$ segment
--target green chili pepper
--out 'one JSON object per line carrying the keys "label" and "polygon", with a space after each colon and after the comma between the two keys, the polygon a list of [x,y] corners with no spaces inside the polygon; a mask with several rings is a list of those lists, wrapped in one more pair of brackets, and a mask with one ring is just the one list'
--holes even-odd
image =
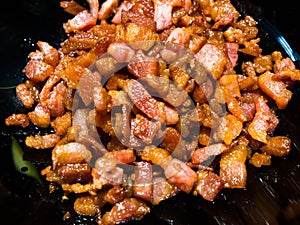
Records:
{"label": "green chili pepper", "polygon": [[10,86],[6,87],[0,87],[0,90],[7,90],[16,88],[16,86]]}
{"label": "green chili pepper", "polygon": [[13,159],[14,164],[17,171],[27,176],[31,177],[35,179],[41,184],[43,184],[42,183],[41,179],[37,170],[29,161],[25,161],[23,158],[24,153],[23,150],[18,142],[12,137],[12,145],[11,147]]}

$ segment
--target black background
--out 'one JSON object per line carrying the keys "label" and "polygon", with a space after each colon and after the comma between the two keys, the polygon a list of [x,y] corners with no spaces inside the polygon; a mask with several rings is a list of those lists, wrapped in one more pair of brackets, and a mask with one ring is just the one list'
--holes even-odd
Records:
{"label": "black background", "polygon": [[[133,224],[172,224],[176,225],[209,224],[250,224],[299,224],[300,210],[300,150],[293,146],[291,154],[285,159],[273,159],[271,166],[259,169],[249,166],[249,173],[247,189],[243,190],[224,190],[213,204],[191,195],[181,194],[160,204],[152,209],[152,213],[141,221],[129,223]],[[17,109],[23,109],[16,103],[14,89],[9,90],[0,90],[0,117],[1,121],[0,144],[0,225],[33,225],[42,224],[46,225],[73,224],[92,224],[88,218],[75,217],[73,213],[70,220],[63,221],[62,217],[65,212],[73,208],[65,202],[60,201],[60,193],[47,196],[47,186],[42,186],[33,180],[15,172],[11,161],[10,148],[10,139],[3,125],[3,119]],[[0,7],[0,87],[17,85],[24,77],[22,70],[26,63],[28,53],[37,49],[35,45],[38,40],[46,41],[55,47],[59,47],[59,43],[66,38],[61,26],[69,17],[59,6],[59,0],[24,0],[22,1],[8,1]],[[282,1],[260,0],[253,0],[249,1],[241,0],[237,4],[255,17],[264,17],[276,25],[296,52],[300,53],[300,28],[298,24],[300,13],[295,1],[289,0]],[[299,147],[300,135],[299,83],[294,88],[295,93],[288,107],[280,116],[281,122],[277,130],[278,134],[289,135]],[[49,152],[43,152],[44,162],[48,163]],[[23,130],[13,131],[21,137]]]}

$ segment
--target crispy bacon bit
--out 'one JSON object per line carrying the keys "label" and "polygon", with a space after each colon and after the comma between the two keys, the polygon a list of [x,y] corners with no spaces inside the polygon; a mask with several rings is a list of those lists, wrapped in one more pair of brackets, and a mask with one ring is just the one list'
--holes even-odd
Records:
{"label": "crispy bacon bit", "polygon": [[58,50],[50,45],[49,43],[41,41],[39,41],[38,40],[37,45],[43,54],[44,58],[44,61],[54,67],[59,63],[59,54]]}
{"label": "crispy bacon bit", "polygon": [[156,23],[156,30],[159,31],[168,28],[172,25],[172,13],[173,7],[170,3],[168,4],[164,4],[168,2],[165,2],[161,0],[155,0],[154,3],[154,7],[155,11],[154,15],[154,19]]}
{"label": "crispy bacon bit", "polygon": [[97,210],[96,205],[95,207],[94,201],[92,197],[88,195],[86,195],[77,198],[74,203],[74,208],[75,212],[81,215],[92,216],[93,216],[96,214]]}
{"label": "crispy bacon bit", "polygon": [[62,189],[66,192],[70,193],[75,192],[73,193],[79,194],[88,192],[93,193],[95,190],[93,184],[89,183],[85,184],[77,183],[72,184],[64,183],[60,186],[62,186]]}
{"label": "crispy bacon bit", "polygon": [[193,91],[193,98],[195,101],[196,102],[202,104],[208,101],[208,100],[211,96],[213,92],[213,84],[211,80],[209,79],[205,79],[207,80],[203,83],[195,85],[195,87]]}
{"label": "crispy bacon bit", "polygon": [[70,1],[61,1],[60,3],[60,7],[62,7],[66,12],[71,14],[74,15],[75,15],[84,10],[85,10],[85,8],[78,4],[76,1],[72,0]]}
{"label": "crispy bacon bit", "polygon": [[107,50],[107,53],[114,57],[118,62],[130,62],[133,58],[135,55],[135,51],[127,45],[128,44],[115,42],[110,44]]}
{"label": "crispy bacon bit", "polygon": [[169,152],[164,149],[155,147],[145,147],[143,151],[142,152],[142,159],[146,161],[150,161],[154,164],[158,164],[160,165],[164,163],[166,162],[164,161],[168,161],[170,155]]}
{"label": "crispy bacon bit", "polygon": [[200,164],[204,162],[210,158],[210,157],[219,155],[224,152],[228,150],[228,146],[227,146],[223,144],[213,144],[202,148],[197,149],[194,151],[193,152],[191,156],[191,162],[194,164]]}
{"label": "crispy bacon bit", "polygon": [[255,166],[256,167],[266,166],[271,164],[271,156],[267,154],[263,154],[261,153],[255,152],[249,160],[249,163]]}
{"label": "crispy bacon bit", "polygon": [[103,3],[102,3],[101,7],[98,13],[98,19],[100,20],[104,20],[111,16],[111,15],[116,8],[117,8],[119,1],[120,0],[107,0]]}
{"label": "crispy bacon bit", "polygon": [[135,168],[135,181],[133,189],[134,191],[134,196],[142,199],[146,201],[150,202],[152,201],[153,191],[153,185],[152,170],[152,166],[150,163],[146,162],[138,162]]}
{"label": "crispy bacon bit", "polygon": [[99,73],[90,71],[91,70],[85,70],[83,75],[80,80],[80,81],[77,86],[78,91],[81,98],[86,106],[90,105],[93,101],[94,100],[96,100],[97,101],[99,93],[99,88],[101,91],[100,79],[101,81],[101,76]]}
{"label": "crispy bacon bit", "polygon": [[223,119],[219,126],[217,132],[218,132],[218,136],[223,140],[226,145],[230,145],[234,139],[236,139],[240,134],[243,128],[243,126],[242,122],[237,119],[234,115],[228,114],[223,118]]}
{"label": "crispy bacon bit", "polygon": [[135,57],[127,66],[130,73],[134,75],[135,77],[140,78],[146,78],[149,76],[157,76],[159,71],[159,62],[156,60],[150,57],[142,56],[137,56],[139,57]]}
{"label": "crispy bacon bit", "polygon": [[131,79],[132,80],[127,80],[127,85],[125,86],[125,90],[128,94],[130,98],[133,102],[137,108],[138,108],[148,116],[148,117],[162,121],[165,121],[166,117],[164,107],[164,103],[159,101],[155,100],[139,82]]}
{"label": "crispy bacon bit", "polygon": [[169,28],[172,24],[172,15],[173,7],[180,6],[178,7],[182,6],[186,7],[188,9],[191,5],[190,1],[186,1],[174,0],[169,1],[163,0],[153,0],[154,6],[154,20],[156,23],[156,30],[159,31]]}
{"label": "crispy bacon bit", "polygon": [[70,183],[83,182],[89,181],[91,178],[91,168],[89,164],[87,163],[76,163],[72,164],[69,164],[63,165],[58,168],[57,173],[62,181],[66,183]]}
{"label": "crispy bacon bit", "polygon": [[230,60],[233,67],[235,67],[238,60],[238,51],[239,45],[236,43],[232,43],[226,42],[225,47],[228,57]]}
{"label": "crispy bacon bit", "polygon": [[126,194],[124,188],[123,189],[122,185],[116,185],[114,186],[108,190],[104,197],[104,201],[107,202],[109,202],[111,204],[115,204],[124,200]]}
{"label": "crispy bacon bit", "polygon": [[158,136],[159,137],[161,129],[161,123],[158,121],[152,121],[147,118],[137,114],[135,120],[134,118],[131,122],[131,129],[133,129],[133,134],[137,137],[144,142],[149,145],[153,143],[154,138]]}
{"label": "crispy bacon bit", "polygon": [[28,116],[31,122],[35,125],[43,128],[47,128],[50,124],[51,118],[50,114],[50,110],[45,106],[44,106],[40,103],[38,103],[35,108],[34,111],[28,113]]}
{"label": "crispy bacon bit", "polygon": [[292,96],[292,92],[286,89],[286,84],[282,81],[274,79],[274,74],[268,71],[263,74],[259,76],[258,83],[259,87],[270,97],[275,100],[276,103],[279,109],[285,109]]}
{"label": "crispy bacon bit", "polygon": [[26,108],[31,108],[33,106],[34,102],[34,100],[29,89],[27,87],[25,83],[24,83],[17,85],[16,89],[16,93],[18,97],[22,103]]}
{"label": "crispy bacon bit", "polygon": [[96,111],[103,111],[107,110],[109,100],[109,96],[105,88],[99,87],[100,88],[95,87],[94,90],[93,96],[94,102],[94,104]]}
{"label": "crispy bacon bit", "polygon": [[[30,80],[34,82],[40,82],[45,80],[52,74],[54,70],[52,66],[43,61],[43,60],[39,58],[37,59],[33,57],[35,57],[34,55],[36,54],[31,54],[31,58],[29,62],[28,62],[23,70],[23,71]],[[40,53],[35,53],[38,54]]]}
{"label": "crispy bacon bit", "polygon": [[223,51],[219,50],[214,44],[206,43],[195,56],[200,63],[209,71],[211,72],[215,79],[219,79],[222,74],[228,61],[228,59]]}
{"label": "crispy bacon bit", "polygon": [[240,88],[239,90],[238,76],[236,75],[224,75],[219,79],[219,83],[223,91],[225,100],[228,102],[233,98],[239,98],[241,97]]}
{"label": "crispy bacon bit", "polygon": [[190,39],[190,35],[186,32],[185,32],[183,28],[175,28],[170,34],[167,40],[169,42],[171,42],[180,46],[187,47],[189,43]]}
{"label": "crispy bacon bit", "polygon": [[97,18],[98,17],[99,5],[99,1],[97,0],[87,0],[87,1],[89,5],[90,12],[94,18]]}
{"label": "crispy bacon bit", "polygon": [[244,145],[237,145],[229,150],[222,154],[220,164],[220,173],[219,173],[221,178],[224,182],[224,187],[227,188],[245,188],[246,184],[247,174],[245,162],[248,154],[247,147]]}
{"label": "crispy bacon bit", "polygon": [[51,126],[53,127],[56,134],[61,135],[65,135],[67,132],[69,127],[71,127],[72,123],[72,116],[71,112],[66,112],[65,114],[60,117],[58,117],[54,120],[51,122]]}
{"label": "crispy bacon bit", "polygon": [[167,127],[166,129],[164,138],[161,144],[164,148],[166,150],[171,153],[175,150],[180,141],[180,132],[174,128],[172,127]]}
{"label": "crispy bacon bit", "polygon": [[168,105],[165,105],[164,109],[165,111],[166,116],[166,120],[165,121],[166,125],[174,125],[178,123],[179,121],[179,116],[176,108],[172,106]]}
{"label": "crispy bacon bit", "polygon": [[153,178],[153,193],[152,204],[156,205],[160,203],[162,201],[176,195],[180,190],[180,189],[176,187],[177,186],[171,184],[163,177],[157,177]]}
{"label": "crispy bacon bit", "polygon": [[5,119],[5,124],[8,126],[22,126],[24,128],[28,126],[30,122],[29,123],[29,119],[27,115],[28,114],[13,114],[9,116]]}
{"label": "crispy bacon bit", "polygon": [[214,201],[220,191],[224,186],[224,183],[220,177],[216,174],[210,171],[207,171],[203,170],[197,172],[198,177],[197,182],[195,189],[194,194],[199,194],[205,199],[209,201]]}
{"label": "crispy bacon bit", "polygon": [[125,198],[124,200],[120,202],[113,206],[113,207],[110,212],[105,213],[102,219],[101,219],[103,224],[117,224],[126,222],[130,220],[138,220],[144,217],[144,216],[150,212],[150,209],[143,201],[136,198]]}
{"label": "crispy bacon bit", "polygon": [[270,137],[268,140],[267,144],[261,147],[261,151],[270,155],[280,157],[285,156],[290,152],[291,148],[291,141],[288,137],[282,136],[277,136],[273,137]]}
{"label": "crispy bacon bit", "polygon": [[231,1],[226,0],[224,1],[215,1],[212,8],[211,12],[211,16],[215,23],[212,28],[215,29],[219,28],[219,26],[225,26],[233,22],[236,22],[238,18],[240,15],[239,13],[230,2]]}
{"label": "crispy bacon bit", "polygon": [[112,22],[116,24],[120,24],[122,20],[122,12],[124,11],[126,12],[130,10],[134,5],[133,3],[127,1],[123,1],[119,7],[118,7],[116,12],[113,18],[112,17]]}
{"label": "crispy bacon bit", "polygon": [[65,84],[61,82],[62,83],[59,83],[54,87],[52,92],[50,92],[49,97],[49,98],[46,103],[47,105],[47,107],[50,111],[51,116],[55,118],[58,117],[62,116],[65,112],[66,109],[65,106],[64,102],[65,96],[67,93],[67,88]]}
{"label": "crispy bacon bit", "polygon": [[118,162],[119,163],[127,164],[130,163],[134,162],[136,158],[134,150],[131,148],[127,149],[117,150],[114,150],[110,152],[113,156]]}
{"label": "crispy bacon bit", "polygon": [[66,33],[70,33],[75,31],[79,31],[86,30],[90,28],[96,24],[96,19],[91,13],[86,10],[82,10],[84,11],[79,12],[75,17],[69,20],[68,21],[68,22],[64,24],[64,29]]}
{"label": "crispy bacon bit", "polygon": [[64,145],[60,145],[55,147],[52,152],[52,156],[53,168],[55,169],[57,166],[69,164],[84,163],[89,162],[92,157],[91,153],[84,145],[79,143],[72,142]]}
{"label": "crispy bacon bit", "polygon": [[150,30],[155,31],[156,29],[156,25],[154,19],[154,9],[153,5],[152,0],[136,0],[133,4],[133,2],[128,3],[125,7],[121,5],[122,9],[122,22],[123,24],[128,23],[133,23],[137,25],[147,26]]}
{"label": "crispy bacon bit", "polygon": [[252,138],[261,142],[265,143],[269,142],[267,140],[267,135],[270,130],[270,127],[272,127],[272,124],[275,124],[275,128],[278,123],[278,119],[275,117],[273,115],[270,111],[270,109],[263,97],[261,96],[255,100],[255,104],[256,110],[255,116],[248,128],[248,131]]}
{"label": "crispy bacon bit", "polygon": [[183,191],[187,193],[191,192],[197,180],[197,175],[195,171],[194,171],[183,162],[177,159],[172,159],[169,163],[164,166],[165,175],[167,178],[169,183],[174,185]]}
{"label": "crispy bacon bit", "polygon": [[25,142],[26,146],[30,147],[28,148],[41,149],[47,149],[52,148],[59,142],[60,138],[60,136],[56,134],[46,134],[48,135],[40,136],[41,135],[35,136],[27,136]]}
{"label": "crispy bacon bit", "polygon": [[105,155],[97,159],[95,163],[95,168],[92,169],[93,183],[94,183],[96,188],[98,189],[102,189],[103,185],[115,185],[120,184],[122,183],[123,175],[123,169],[119,167],[117,167],[117,160],[110,154],[105,154]]}

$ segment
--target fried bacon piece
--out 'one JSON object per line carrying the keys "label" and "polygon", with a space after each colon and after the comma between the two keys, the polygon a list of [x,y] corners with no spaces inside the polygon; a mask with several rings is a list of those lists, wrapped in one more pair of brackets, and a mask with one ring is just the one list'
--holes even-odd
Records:
{"label": "fried bacon piece", "polygon": [[61,6],[64,10],[65,11],[70,14],[75,15],[84,10],[86,9],[80,5],[75,1],[71,0],[72,1],[61,1],[60,4],[60,8]]}
{"label": "fried bacon piece", "polygon": [[276,127],[279,121],[278,120],[271,112],[269,107],[265,101],[263,96],[261,96],[255,100],[255,104],[256,110],[255,116],[248,128],[248,131],[252,138],[261,142],[265,143],[269,142],[267,140],[267,136],[269,131],[275,129],[272,127]]}
{"label": "fried bacon piece", "polygon": [[138,81],[130,79],[131,80],[127,80],[127,83],[125,87],[125,90],[137,108],[138,108],[143,112],[150,118],[156,119],[161,121],[165,121],[166,120],[166,116],[164,108],[164,103],[158,101],[151,96],[147,91]]}
{"label": "fried bacon piece", "polygon": [[98,19],[101,20],[107,19],[117,7],[119,2],[119,0],[107,0],[103,3],[102,4],[98,13]]}
{"label": "fried bacon piece", "polygon": [[156,138],[160,138],[161,135],[162,137],[161,124],[159,121],[152,121],[147,118],[137,114],[135,120],[134,118],[131,122],[131,129],[133,129],[133,134],[145,143],[148,144],[148,145],[153,143],[155,137]]}
{"label": "fried bacon piece", "polygon": [[239,136],[243,128],[243,126],[242,122],[238,120],[235,116],[231,114],[227,114],[221,121],[219,127],[218,125],[217,133],[218,131],[218,136],[223,140],[226,145],[230,145],[232,142],[234,140]]}
{"label": "fried bacon piece", "polygon": [[154,6],[154,20],[156,23],[156,30],[159,31],[169,28],[172,24],[172,15],[173,7],[183,7],[187,10],[190,9],[191,5],[191,1],[187,0],[183,1],[175,0],[168,1],[164,0],[155,0],[154,2],[153,0]]}
{"label": "fried bacon piece", "polygon": [[86,10],[82,10],[84,11],[80,11],[77,15],[76,13],[75,17],[69,20],[63,26],[66,33],[70,33],[75,31],[79,31],[86,30],[90,28],[95,25],[96,25],[96,19],[91,13]]}
{"label": "fried bacon piece", "polygon": [[46,128],[50,125],[51,119],[50,110],[45,106],[40,103],[38,103],[35,108],[34,111],[28,113],[29,120],[35,125],[39,127]]}
{"label": "fried bacon piece", "polygon": [[225,68],[226,63],[228,62],[228,58],[222,50],[218,49],[218,47],[213,44],[208,43],[203,46],[195,56],[200,63],[201,64],[209,71],[210,71],[215,79],[219,79],[222,74]]}
{"label": "fried bacon piece", "polygon": [[270,155],[280,157],[285,156],[290,152],[291,148],[291,141],[288,137],[282,136],[275,136],[269,138],[267,144],[261,147],[261,151]]}
{"label": "fried bacon piece", "polygon": [[26,108],[31,108],[33,106],[34,102],[33,96],[32,95],[30,91],[27,87],[25,83],[23,83],[18,85],[17,85],[16,89],[16,93],[18,97],[22,103]]}
{"label": "fried bacon piece", "polygon": [[95,163],[95,168],[92,169],[92,173],[93,181],[94,184],[97,189],[101,189],[105,185],[115,185],[120,184],[122,183],[123,175],[124,172],[123,169],[117,166],[117,160],[110,154],[106,154],[103,156],[98,158]]}
{"label": "fried bacon piece", "polygon": [[98,211],[96,205],[94,204],[94,200],[91,196],[87,195],[83,196],[81,196],[76,199],[74,203],[74,208],[75,212],[81,215],[92,216],[94,216],[97,212]]}
{"label": "fried bacon piece", "polygon": [[117,9],[115,14],[114,15],[112,19],[112,23],[119,24],[121,23],[122,19],[122,13],[130,10],[134,5],[134,4],[129,1],[125,0],[126,1],[123,1]]}
{"label": "fried bacon piece", "polygon": [[[114,57],[118,62],[131,62],[131,61],[134,57],[135,56],[135,52],[131,47],[124,43],[118,42],[114,42],[110,44],[107,50],[107,53]],[[146,69],[145,67],[144,69]]]}
{"label": "fried bacon piece", "polygon": [[244,144],[240,144],[234,147],[233,147],[228,151],[224,152],[221,157],[220,166],[220,170],[219,175],[223,181],[224,183],[224,187],[227,188],[245,188],[246,186],[247,173],[246,168],[245,162],[247,158],[248,153],[247,148]]}
{"label": "fried bacon piece", "polygon": [[106,192],[103,199],[104,201],[109,203],[111,204],[115,204],[119,202],[123,201],[126,196],[126,194],[123,186],[121,185],[115,185]]}
{"label": "fried bacon piece", "polygon": [[54,169],[58,166],[69,164],[84,163],[88,162],[90,161],[92,157],[92,153],[82,144],[74,142],[69,143],[64,145],[60,145],[55,147],[52,152],[52,157],[53,167]]}
{"label": "fried bacon piece", "polygon": [[177,45],[185,47],[188,47],[190,39],[190,35],[182,28],[175,28],[170,34],[167,39],[167,42],[171,42]]}
{"label": "fried bacon piece", "polygon": [[124,200],[114,205],[111,211],[105,213],[102,218],[101,222],[106,225],[110,225],[122,223],[126,222],[130,220],[138,220],[142,218],[150,212],[150,208],[141,200],[136,198],[125,198]]}
{"label": "fried bacon piece", "polygon": [[249,163],[255,166],[256,167],[266,166],[271,164],[271,156],[267,154],[255,152],[249,160]]}
{"label": "fried bacon piece", "polygon": [[164,165],[165,176],[167,177],[169,183],[174,185],[183,191],[187,193],[191,192],[197,180],[197,176],[196,172],[189,167],[183,162],[177,159],[172,159],[169,163]]}
{"label": "fried bacon piece", "polygon": [[135,56],[133,60],[128,64],[128,68],[129,72],[135,76],[137,78],[142,78],[150,76],[157,76],[159,71],[159,62],[155,59],[150,57],[144,56],[142,56],[138,55],[140,56]]}
{"label": "fried bacon piece", "polygon": [[180,190],[180,189],[176,187],[176,186],[169,183],[165,178],[166,177],[154,177],[153,180],[153,191],[152,204],[156,205],[160,203],[162,201],[176,195]]}
{"label": "fried bacon piece", "polygon": [[61,166],[57,169],[57,173],[62,181],[65,183],[70,183],[85,182],[90,180],[91,178],[91,168],[89,164],[87,163],[76,163],[72,164],[66,164]]}
{"label": "fried bacon piece", "polygon": [[134,150],[131,148],[128,149],[114,150],[109,153],[113,155],[113,156],[118,162],[119,163],[127,164],[131,163],[135,161],[136,157]]}
{"label": "fried bacon piece", "polygon": [[13,114],[9,116],[5,119],[5,122],[6,126],[22,126],[24,128],[28,126],[30,124],[29,119],[27,114]]}
{"label": "fried bacon piece", "polygon": [[67,94],[67,88],[65,84],[61,82],[54,86],[53,91],[52,90],[49,94],[49,98],[46,101],[45,103],[50,112],[50,115],[55,118],[58,117],[62,116],[65,112],[66,110],[64,102],[66,94]]}
{"label": "fried bacon piece", "polygon": [[66,134],[69,127],[71,127],[72,123],[72,116],[71,112],[66,112],[65,114],[60,117],[58,117],[54,120],[51,122],[51,126],[53,127],[56,134],[60,135],[64,135]]}
{"label": "fried bacon piece", "polygon": [[58,50],[52,46],[47,42],[42,41],[38,41],[37,44],[37,45],[42,53],[43,55],[43,60],[50,65],[54,67],[59,63],[59,60],[60,58]]}
{"label": "fried bacon piece", "polygon": [[220,191],[224,187],[224,183],[222,179],[216,174],[214,172],[202,170],[197,172],[198,177],[197,179],[197,183],[195,188],[194,195],[198,194],[202,196],[205,200],[211,201],[215,200],[215,199]]}
{"label": "fried bacon piece", "polygon": [[60,136],[56,134],[46,134],[48,135],[27,136],[25,140],[25,144],[30,148],[39,149],[47,149],[55,147],[56,145],[60,140]]}
{"label": "fried bacon piece", "polygon": [[152,169],[152,165],[148,162],[137,162],[137,164],[135,168],[135,180],[133,188],[135,197],[140,198],[146,201],[150,202],[152,201],[153,193],[153,186]]}
{"label": "fried bacon piece", "polygon": [[259,87],[270,97],[275,100],[276,103],[279,109],[285,109],[292,96],[292,92],[290,90],[286,89],[286,85],[283,81],[274,79],[274,74],[268,71],[263,74],[259,76],[258,83]]}
{"label": "fried bacon piece", "polygon": [[[154,19],[154,9],[152,0],[135,0],[137,1],[132,1],[127,4],[126,5],[126,1],[124,1],[125,5],[121,5],[123,11],[122,12],[122,23],[133,23],[137,25],[147,26],[147,27],[153,31],[155,31],[156,27],[156,25]],[[118,11],[116,14],[117,15]]]}
{"label": "fried bacon piece", "polygon": [[30,56],[30,61],[28,62],[23,70],[23,71],[30,80],[34,82],[40,82],[45,80],[52,74],[54,70],[52,66],[43,61],[43,58],[42,53],[37,52],[35,53],[31,53]]}
{"label": "fried bacon piece", "polygon": [[219,28],[221,26],[225,26],[233,22],[236,22],[238,18],[240,15],[239,13],[231,3],[229,0],[224,0],[226,1],[215,1],[212,8],[210,13],[211,15],[211,17],[214,21],[215,22],[212,28],[215,29]]}
{"label": "fried bacon piece", "polygon": [[194,150],[191,156],[191,162],[194,164],[200,164],[207,160],[211,157],[216,156],[228,150],[228,146],[227,146],[223,144],[212,144],[205,147]]}

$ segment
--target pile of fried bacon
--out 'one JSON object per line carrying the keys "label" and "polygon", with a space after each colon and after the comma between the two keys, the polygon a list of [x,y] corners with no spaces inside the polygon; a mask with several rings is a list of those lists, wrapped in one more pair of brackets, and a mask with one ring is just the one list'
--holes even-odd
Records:
{"label": "pile of fried bacon", "polygon": [[[212,202],[223,188],[246,188],[248,164],[258,167],[271,165],[271,157],[283,157],[291,151],[291,140],[285,136],[273,136],[274,131],[279,122],[276,113],[286,107],[292,96],[290,89],[300,77],[300,73],[291,60],[278,50],[266,55],[259,45],[257,22],[250,16],[242,17],[229,0],[107,0],[101,4],[96,0],[87,0],[87,5],[83,6],[72,0],[60,2],[62,9],[73,16],[62,25],[67,36],[58,49],[43,41],[37,42],[38,50],[30,53],[28,62],[23,71],[28,79],[16,87],[17,97],[30,112],[26,114],[14,114],[6,118],[6,125],[26,127],[30,125],[51,130],[47,135],[26,136],[25,145],[33,149],[52,149],[52,164],[41,171],[52,191],[59,187],[65,192],[64,199],[72,192],[78,196],[74,203],[74,209],[77,214],[94,217],[98,225],[115,224],[141,218],[150,212],[150,205],[156,205],[181,191],[198,195]],[[105,204],[111,210],[101,211]]]}

